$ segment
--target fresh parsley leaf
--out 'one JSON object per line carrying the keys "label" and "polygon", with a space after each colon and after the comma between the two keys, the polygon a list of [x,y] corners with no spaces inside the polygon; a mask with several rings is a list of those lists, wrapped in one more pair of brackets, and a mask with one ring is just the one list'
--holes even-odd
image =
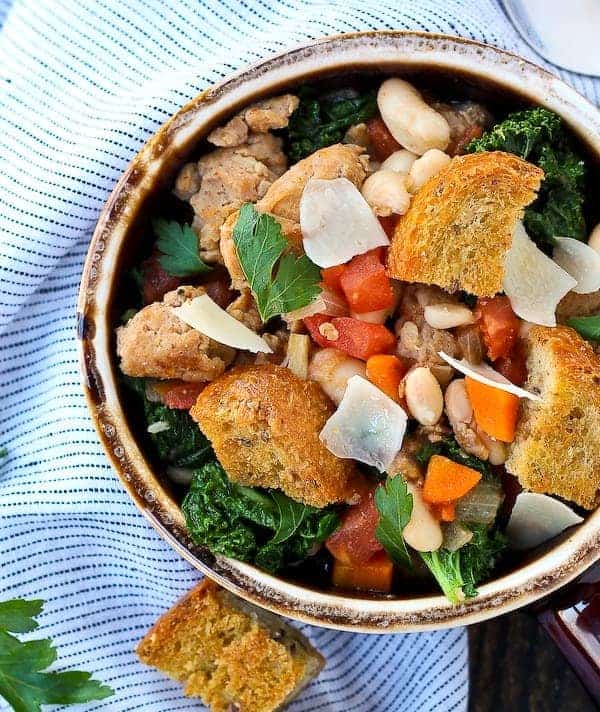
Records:
{"label": "fresh parsley leaf", "polygon": [[174,276],[185,277],[192,276],[209,272],[212,268],[203,261],[200,256],[197,236],[188,224],[181,225],[176,221],[169,221],[162,219],[155,219],[153,223],[153,229],[158,239],[156,245],[158,249],[162,254],[159,259],[160,264],[165,271]]}
{"label": "fresh parsley leaf", "polygon": [[301,524],[307,509],[306,505],[299,503],[277,491],[273,491],[271,495],[277,507],[279,516],[275,533],[269,544],[278,544],[287,540],[295,534]]}
{"label": "fresh parsley leaf", "polygon": [[274,316],[295,310],[307,305],[315,299],[321,291],[319,285],[321,277],[319,268],[305,256],[297,257],[290,254],[283,254],[288,245],[282,233],[280,224],[270,215],[258,213],[252,204],[244,204],[241,209],[233,233],[237,256],[245,276],[254,295],[260,316],[265,322]]}
{"label": "fresh parsley leaf", "polygon": [[567,320],[567,324],[576,330],[583,338],[594,341],[600,341],[600,315],[594,316],[571,317]]}
{"label": "fresh parsley leaf", "polygon": [[379,522],[375,534],[376,538],[382,545],[392,560],[398,564],[411,565],[411,560],[403,536],[403,530],[410,520],[413,504],[413,496],[409,494],[405,480],[401,475],[388,478],[384,484],[377,487],[374,497],[375,504],[380,516]]}
{"label": "fresh parsley leaf", "polygon": [[43,601],[35,600],[28,601],[15,599],[0,604],[0,694],[12,707],[16,712],[39,712],[43,704],[57,704],[68,705],[103,699],[115,693],[112,689],[92,679],[90,673],[77,671],[57,672],[43,672],[56,660],[57,654],[50,640],[46,639],[23,642],[9,632],[29,632],[37,627],[37,622],[33,619],[42,611]]}

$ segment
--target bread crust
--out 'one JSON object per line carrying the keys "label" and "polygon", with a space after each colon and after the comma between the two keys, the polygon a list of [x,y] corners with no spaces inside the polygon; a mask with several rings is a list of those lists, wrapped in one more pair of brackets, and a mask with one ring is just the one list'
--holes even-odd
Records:
{"label": "bread crust", "polygon": [[504,257],[512,242],[512,231],[517,220],[522,217],[524,208],[535,199],[543,174],[539,168],[511,154],[495,151],[454,157],[448,166],[426,182],[414,196],[408,212],[398,221],[388,255],[388,274],[393,278],[405,281],[437,285],[450,292],[462,290],[478,296],[492,296],[501,291],[504,273]]}
{"label": "bread crust", "polygon": [[532,491],[556,495],[574,502],[587,509],[594,509],[600,502],[600,356],[570,327],[560,326],[553,328],[535,326],[528,333],[528,379],[524,387],[540,394],[542,402],[523,401],[515,439],[506,463],[506,470],[516,476],[524,487]]}
{"label": "bread crust", "polygon": [[352,461],[339,459],[329,452],[319,438],[319,433],[335,408],[316,382],[299,379],[289,369],[271,364],[262,364],[234,368],[205,388],[190,413],[210,441],[217,457],[230,479],[247,486],[257,486],[281,489],[294,499],[320,508],[335,502],[352,501],[355,497],[358,474]]}

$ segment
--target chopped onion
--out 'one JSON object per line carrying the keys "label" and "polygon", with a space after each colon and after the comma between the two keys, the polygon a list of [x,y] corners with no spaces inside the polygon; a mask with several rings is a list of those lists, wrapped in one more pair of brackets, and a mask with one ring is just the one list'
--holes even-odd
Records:
{"label": "chopped onion", "polygon": [[172,312],[182,321],[215,341],[237,349],[247,350],[252,352],[273,353],[266,341],[220,307],[207,295],[203,294],[185,302],[180,307],[172,308]]}
{"label": "chopped onion", "polygon": [[452,552],[456,551],[471,541],[473,537],[473,532],[456,520],[445,525],[443,532],[443,548],[444,548]]}
{"label": "chopped onion", "polygon": [[147,428],[147,432],[151,434],[155,434],[166,431],[170,429],[169,423],[162,421],[157,421],[150,424]]}
{"label": "chopped onion", "polygon": [[168,466],[166,469],[166,473],[170,480],[177,484],[182,485],[189,485],[192,480],[194,472],[193,469],[176,467],[172,466]]}
{"label": "chopped onion", "polygon": [[323,268],[335,266],[345,263],[358,254],[362,254],[376,247],[389,245],[389,241],[381,225],[370,207],[354,184],[346,178],[339,178],[331,180],[312,179],[308,182],[303,192],[300,203],[300,224],[303,237],[303,244],[306,254],[314,263]]}
{"label": "chopped onion", "polygon": [[484,384],[513,394],[521,398],[526,398],[535,401],[541,401],[540,396],[529,392],[515,385],[486,363],[472,364],[463,359],[459,361],[440,351],[439,356],[456,370],[473,379]]}
{"label": "chopped onion", "polygon": [[569,237],[556,237],[557,244],[553,252],[553,260],[578,282],[572,290],[579,294],[586,294],[600,290],[600,253],[585,243]]}
{"label": "chopped onion", "polygon": [[320,433],[320,437],[329,451],[340,458],[353,459],[375,467],[383,473],[390,466],[401,447],[407,424],[407,415],[401,407],[378,388],[361,376],[355,375],[348,380],[343,397],[336,411],[328,420]]}
{"label": "chopped onion", "polygon": [[503,289],[510,301],[513,311],[521,318],[536,324],[548,326],[556,326],[556,308],[561,299],[576,286],[577,281],[540,250],[528,236],[522,223],[518,221],[513,232],[512,246],[505,255]]}
{"label": "chopped onion", "polygon": [[147,381],[145,385],[145,395],[148,401],[155,403],[162,402],[162,399],[159,392],[155,389],[153,381]]}
{"label": "chopped onion", "polygon": [[323,287],[321,293],[308,305],[282,315],[282,318],[289,324],[295,321],[300,320],[318,313],[332,316],[344,316],[348,315],[348,308],[344,299],[333,291],[327,287]]}
{"label": "chopped onion", "polygon": [[310,350],[310,337],[304,334],[292,333],[289,337],[286,358],[283,364],[297,376],[305,381],[308,377],[308,369]]}
{"label": "chopped onion", "polygon": [[489,525],[495,521],[499,508],[504,498],[501,485],[496,481],[481,480],[479,484],[463,497],[458,500],[456,506],[456,519],[466,522]]}
{"label": "chopped onion", "polygon": [[506,529],[509,545],[516,550],[522,550],[532,548],[558,535],[571,526],[581,523],[583,519],[564,503],[547,495],[529,492],[521,492],[517,497]]}

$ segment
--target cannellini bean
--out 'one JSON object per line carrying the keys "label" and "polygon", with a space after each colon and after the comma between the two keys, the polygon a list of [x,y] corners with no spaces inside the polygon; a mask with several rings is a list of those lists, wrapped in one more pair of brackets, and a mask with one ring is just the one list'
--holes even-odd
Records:
{"label": "cannellini bean", "polygon": [[445,118],[426,103],[419,92],[409,83],[396,77],[383,82],[379,89],[377,99],[379,109],[383,120],[391,134],[401,146],[419,155],[423,155],[430,149],[436,148],[442,150],[448,146],[450,135],[449,125]]}
{"label": "cannellini bean", "polygon": [[412,510],[410,519],[403,531],[403,536],[407,544],[414,549],[418,551],[427,552],[436,551],[442,546],[443,538],[442,530],[440,524],[433,515],[423,499],[421,487],[411,481],[407,481],[407,490],[412,496]]}
{"label": "cannellini bean", "polygon": [[598,252],[600,252],[600,222],[594,228],[590,234],[588,241],[588,245]]}
{"label": "cannellini bean", "polygon": [[473,313],[465,306],[457,304],[447,303],[441,303],[424,307],[424,317],[426,322],[432,327],[438,329],[449,329],[473,323],[474,321]]}
{"label": "cannellini bean", "polygon": [[444,394],[444,398],[448,419],[451,425],[459,423],[470,423],[473,415],[473,411],[466,388],[465,379],[454,379],[448,386]]}
{"label": "cannellini bean", "polygon": [[440,385],[428,367],[417,367],[409,372],[405,379],[404,393],[410,413],[421,425],[435,425],[439,420],[443,412],[444,400]]}
{"label": "cannellini bean", "polygon": [[488,460],[491,465],[500,465],[504,464],[508,456],[508,445],[505,443],[490,436],[479,428],[477,428],[477,434],[488,450]]}
{"label": "cannellini bean", "polygon": [[346,388],[347,382],[352,376],[359,375],[366,379],[366,366],[364,362],[350,357],[334,348],[326,348],[316,352],[313,356],[308,368],[308,378],[319,383],[323,390],[337,406],[341,402]]}
{"label": "cannellini bean", "polygon": [[391,154],[381,165],[381,169],[387,169],[404,174],[409,174],[412,166],[418,157],[415,153],[406,149],[401,149]]}
{"label": "cannellini bean", "polygon": [[407,211],[410,205],[411,196],[408,190],[409,180],[407,176],[388,169],[377,171],[368,177],[363,184],[361,193],[377,215],[383,217],[391,215],[392,213],[402,215]]}
{"label": "cannellini bean", "polygon": [[449,155],[438,149],[434,148],[427,151],[419,158],[414,162],[410,170],[409,174],[412,179],[411,191],[415,192],[425,184],[430,178],[434,176],[450,163],[451,159]]}

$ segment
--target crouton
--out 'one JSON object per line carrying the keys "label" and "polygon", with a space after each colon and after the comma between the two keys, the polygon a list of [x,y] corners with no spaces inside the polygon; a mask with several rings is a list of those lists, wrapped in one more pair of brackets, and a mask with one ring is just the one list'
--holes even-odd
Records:
{"label": "crouton", "polygon": [[349,460],[338,459],[327,450],[319,438],[319,433],[335,409],[317,383],[300,379],[286,368],[269,364],[236,367],[204,389],[190,413],[210,442],[219,461],[231,479],[244,485],[282,489],[289,497],[319,508],[335,502],[354,501],[358,477],[354,464]]}
{"label": "crouton", "polygon": [[163,301],[148,305],[135,314],[126,324],[116,330],[117,348],[121,370],[127,375],[135,377],[148,377],[162,379],[179,379],[190,382],[203,382],[213,380],[222,374],[227,366],[234,360],[236,350],[214,341],[181,321],[170,308],[180,306],[187,300],[206,293],[203,287],[183,286],[164,295]]}
{"label": "crouton", "polygon": [[159,619],[138,645],[136,652],[141,661],[160,670],[170,677],[185,684],[184,691],[187,696],[200,697],[212,712],[271,712],[279,709],[296,697],[321,670],[325,661],[304,636],[277,616],[257,608],[237,598],[208,579],[204,580]]}
{"label": "crouton", "polygon": [[415,195],[407,213],[398,221],[388,256],[388,273],[393,279],[437,285],[450,292],[461,290],[479,296],[492,296],[502,290],[505,254],[511,245],[513,228],[517,220],[522,217],[524,208],[534,200],[543,175],[539,168],[511,154],[500,152],[487,152],[455,157],[448,166],[426,182]]}
{"label": "crouton", "polygon": [[554,328],[536,326],[531,329],[527,337],[529,350],[527,365],[529,377],[524,387],[541,395],[542,402],[523,401],[515,439],[506,463],[507,471],[517,476],[522,486],[532,491],[556,495],[572,501],[585,508],[591,509],[600,504],[600,358],[572,328],[561,326]]}

